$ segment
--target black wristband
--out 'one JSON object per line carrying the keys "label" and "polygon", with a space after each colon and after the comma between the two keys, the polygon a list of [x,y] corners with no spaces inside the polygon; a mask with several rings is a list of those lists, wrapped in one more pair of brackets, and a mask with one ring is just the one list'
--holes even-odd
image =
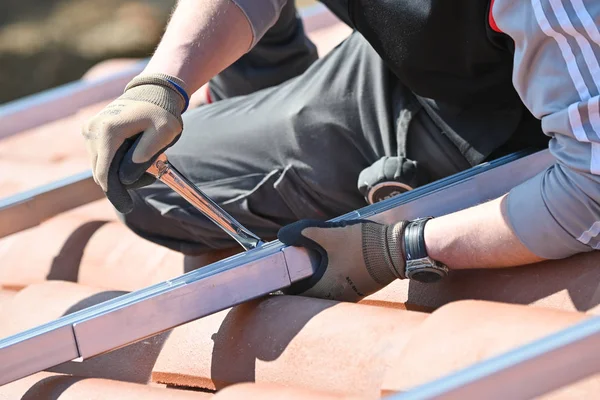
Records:
{"label": "black wristband", "polygon": [[447,275],[448,271],[447,267],[441,263],[432,259],[428,256],[424,238],[424,231],[426,223],[433,217],[428,217],[411,221],[405,229],[404,236],[405,262],[406,260],[405,274],[407,278],[425,283],[435,282],[441,279]]}
{"label": "black wristband", "polygon": [[425,224],[433,217],[427,217],[410,222],[405,230],[405,256],[407,261],[427,257],[427,253],[424,238],[424,232]]}

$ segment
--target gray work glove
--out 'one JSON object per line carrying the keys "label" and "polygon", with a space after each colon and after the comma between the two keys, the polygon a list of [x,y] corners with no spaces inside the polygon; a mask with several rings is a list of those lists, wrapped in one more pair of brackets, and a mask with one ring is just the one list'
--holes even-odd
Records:
{"label": "gray work glove", "polygon": [[93,176],[96,183],[101,186],[107,197],[120,213],[129,213],[134,205],[127,189],[144,186],[153,182],[154,178],[145,172],[159,154],[176,142],[183,128],[181,114],[187,105],[187,96],[184,83],[177,78],[162,74],[137,75],[127,86],[124,93],[86,123],[83,129],[83,134],[92,163]]}
{"label": "gray work glove", "polygon": [[288,293],[334,300],[355,302],[379,290],[394,280],[404,278],[405,260],[402,248],[402,238],[407,222],[403,221],[393,225],[384,225],[365,220],[345,221],[336,223],[311,220],[302,220],[282,228],[278,234],[279,240],[287,245],[303,247],[317,251],[321,255],[320,265],[313,276],[292,286]]}

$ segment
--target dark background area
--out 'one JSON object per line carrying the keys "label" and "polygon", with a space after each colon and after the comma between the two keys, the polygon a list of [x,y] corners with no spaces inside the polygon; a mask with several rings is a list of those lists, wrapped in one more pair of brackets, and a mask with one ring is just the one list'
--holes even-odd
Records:
{"label": "dark background area", "polygon": [[107,58],[124,57],[147,57],[152,53],[162,33],[175,0],[0,0],[0,104],[5,102],[80,78],[91,66]]}
{"label": "dark background area", "polygon": [[[145,58],[152,54],[162,34],[176,0],[0,0],[0,104],[78,79],[94,64],[110,58]],[[300,7],[312,4],[314,0],[297,0]]]}

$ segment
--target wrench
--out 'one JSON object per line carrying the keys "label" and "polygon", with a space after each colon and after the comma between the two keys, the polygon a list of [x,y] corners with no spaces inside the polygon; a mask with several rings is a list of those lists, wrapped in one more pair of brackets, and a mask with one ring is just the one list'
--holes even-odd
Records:
{"label": "wrench", "polygon": [[169,161],[165,154],[161,154],[146,171],[165,184],[185,199],[198,210],[228,234],[242,246],[246,251],[260,246],[265,243],[260,238],[242,225],[181,174]]}

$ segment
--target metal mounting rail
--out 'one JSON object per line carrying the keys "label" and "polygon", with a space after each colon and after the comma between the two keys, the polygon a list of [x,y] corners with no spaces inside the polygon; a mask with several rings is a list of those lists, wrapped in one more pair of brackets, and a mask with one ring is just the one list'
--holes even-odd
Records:
{"label": "metal mounting rail", "polygon": [[[4,384],[76,358],[86,359],[127,345],[172,328],[288,286],[292,283],[312,275],[316,260],[304,250],[284,246],[277,241],[218,262],[168,281],[107,301],[13,336],[0,340],[0,384]],[[335,220],[365,218],[383,222],[428,215],[438,216],[465,208],[499,196],[543,170],[554,161],[545,150],[531,155],[521,152],[487,163],[379,203],[341,216]]]}
{"label": "metal mounting rail", "polygon": [[387,400],[441,400],[458,399],[515,400],[535,398],[564,386],[600,372],[600,317],[596,316],[572,326],[490,359],[478,363],[445,377],[424,384],[406,392],[386,397]]}
{"label": "metal mounting rail", "polygon": [[102,190],[93,180],[91,170],[27,191],[0,200],[0,238],[38,225],[50,218],[61,213],[104,197]]}
{"label": "metal mounting rail", "polygon": [[88,308],[0,341],[0,385],[7,383],[45,369],[80,357],[84,359],[107,352],[232,306],[287,287],[292,283],[312,275],[314,262],[306,251],[296,248],[284,248],[280,243],[274,242],[191,272],[178,277]]}

